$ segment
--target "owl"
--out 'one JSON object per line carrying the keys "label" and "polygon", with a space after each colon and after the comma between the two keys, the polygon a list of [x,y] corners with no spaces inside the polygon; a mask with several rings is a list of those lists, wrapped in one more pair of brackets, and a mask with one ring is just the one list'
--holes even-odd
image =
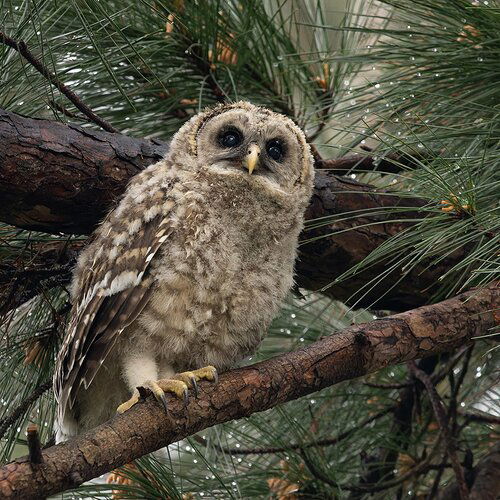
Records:
{"label": "owl", "polygon": [[175,135],[165,158],[133,177],[118,205],[103,221],[78,259],[71,286],[72,309],[66,335],[56,362],[54,389],[57,402],[56,438],[59,442],[106,421],[116,412],[125,412],[139,400],[138,386],[148,388],[166,409],[166,392],[184,398],[199,391],[197,381],[204,379],[216,382],[217,372],[225,370],[255,351],[293,283],[294,263],[305,211],[312,193],[314,172],[311,153],[303,133],[289,118],[246,102],[220,105],[194,116]]}

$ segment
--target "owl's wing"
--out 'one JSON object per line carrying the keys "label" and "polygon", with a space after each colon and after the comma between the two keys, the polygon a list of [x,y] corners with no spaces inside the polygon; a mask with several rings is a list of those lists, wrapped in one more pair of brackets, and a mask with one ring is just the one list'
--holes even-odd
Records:
{"label": "owl's wing", "polygon": [[118,216],[112,212],[101,228],[97,237],[87,249],[87,258],[80,262],[75,275],[73,306],[71,317],[65,340],[58,356],[54,378],[54,387],[61,419],[67,407],[72,408],[78,390],[82,384],[86,388],[90,385],[97,371],[111,350],[119,334],[135,320],[149,300],[153,281],[149,274],[150,265],[162,244],[168,237],[171,232],[169,218],[162,212],[150,218],[142,216],[125,226]]}

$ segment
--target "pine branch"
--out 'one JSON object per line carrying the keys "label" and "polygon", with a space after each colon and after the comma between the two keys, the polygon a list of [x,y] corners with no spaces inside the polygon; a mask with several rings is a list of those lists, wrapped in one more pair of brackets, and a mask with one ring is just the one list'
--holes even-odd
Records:
{"label": "pine branch", "polygon": [[86,105],[78,95],[58,79],[56,75],[48,70],[41,60],[36,57],[29,49],[23,40],[15,40],[0,31],[0,42],[14,49],[21,55],[41,74],[64,95],[86,116],[92,121],[108,132],[120,132],[106,121],[98,116],[90,107]]}
{"label": "pine branch", "polygon": [[[220,452],[232,455],[248,455],[255,454],[257,455],[281,453],[286,451],[299,450],[315,447],[331,446],[335,445],[349,437],[361,428],[367,426],[372,422],[379,419],[393,411],[393,407],[389,407],[367,418],[361,422],[355,427],[349,429],[341,433],[337,436],[304,443],[291,444],[287,446],[281,447],[255,448],[248,449],[234,448],[228,448],[217,445],[213,446]],[[194,439],[199,443],[205,446],[209,446],[207,440],[195,435]]]}
{"label": "pine branch", "polygon": [[458,413],[466,419],[466,420],[471,421],[500,426],[500,417],[493,415],[482,413],[480,413],[476,410],[471,412],[469,411],[464,411],[458,410]]}
{"label": "pine branch", "polygon": [[443,403],[437,392],[435,387],[427,374],[416,366],[415,362],[410,362],[409,365],[411,371],[417,379],[421,381],[425,387],[429,396],[435,416],[437,420],[446,445],[446,450],[453,467],[459,487],[459,498],[462,500],[468,500],[469,493],[465,478],[464,472],[457,455],[457,449],[454,436],[450,433],[449,423],[445,412]]}
{"label": "pine branch", "polygon": [[0,495],[4,498],[39,498],[73,487],[131,461],[145,454],[182,439],[210,426],[265,410],[345,380],[352,379],[388,366],[452,350],[495,326],[494,312],[500,305],[500,287],[495,283],[486,288],[465,293],[443,302],[361,325],[356,325],[314,343],[304,349],[282,355],[257,364],[223,373],[216,387],[209,383],[200,383],[201,393],[199,399],[191,399],[186,408],[181,401],[170,397],[168,414],[150,397],[123,414],[83,435],[62,444],[42,451],[43,464],[37,465],[30,463],[28,458],[19,459],[0,470]]}
{"label": "pine branch", "polygon": [[356,493],[373,493],[389,489],[398,486],[407,481],[411,478],[429,470],[431,460],[436,452],[440,441],[440,437],[438,437],[430,453],[412,468],[394,479],[378,483],[370,484],[365,484],[361,483],[357,485],[341,485],[327,476],[322,470],[321,472],[303,451],[301,454],[305,464],[309,470],[316,478],[332,487],[342,490],[349,491]]}
{"label": "pine branch", "polygon": [[52,387],[52,381],[48,380],[35,389],[29,396],[25,399],[5,417],[0,420],[0,438],[2,438],[6,430],[20,418],[30,407],[34,402],[38,399],[48,390]]}
{"label": "pine branch", "polygon": [[[0,196],[4,202],[0,206],[0,220],[16,226],[48,232],[81,234],[91,232],[124,190],[131,176],[162,158],[168,148],[168,144],[69,126],[50,121],[30,119],[0,109]],[[331,285],[336,278],[362,260],[381,244],[426,214],[418,210],[426,203],[417,198],[402,198],[327,172],[317,171],[316,187],[306,218],[320,221],[301,235],[308,242],[301,245],[297,268],[299,286],[313,290],[329,287],[325,293],[347,303],[371,279],[377,284],[356,301],[358,307],[376,307],[396,311],[406,310],[427,303],[439,287],[439,277],[464,258],[467,249],[459,249],[433,266],[423,264],[403,274],[396,268],[381,280],[379,276],[387,270],[383,260],[343,282]]]}
{"label": "pine branch", "polygon": [[[473,469],[473,484],[470,491],[469,500],[497,500],[500,487],[500,475],[498,472],[500,469],[500,442],[497,442],[485,456],[479,460],[477,464]],[[459,488],[457,483],[453,483],[442,491],[438,498],[440,500],[454,500],[458,497]]]}

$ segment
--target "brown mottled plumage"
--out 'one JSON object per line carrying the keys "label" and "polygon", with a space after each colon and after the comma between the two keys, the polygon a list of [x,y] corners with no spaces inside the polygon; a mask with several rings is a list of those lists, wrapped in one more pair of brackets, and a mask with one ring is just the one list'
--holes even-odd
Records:
{"label": "brown mottled plumage", "polygon": [[[151,166],[133,178],[121,201],[96,231],[92,241],[79,257],[72,284],[73,307],[67,334],[57,361],[54,384],[58,404],[57,435],[58,441],[101,423],[112,416],[118,404],[129,398],[137,386],[144,385],[156,389],[156,379],[163,390],[178,392],[192,386],[186,377],[172,376],[177,372],[211,365],[220,370],[226,369],[256,349],[292,284],[298,236],[303,224],[303,215],[312,191],[313,179],[312,158],[303,133],[288,118],[245,102],[221,105],[193,117],[175,136],[165,159]],[[199,371],[197,378],[213,378],[212,373]]]}

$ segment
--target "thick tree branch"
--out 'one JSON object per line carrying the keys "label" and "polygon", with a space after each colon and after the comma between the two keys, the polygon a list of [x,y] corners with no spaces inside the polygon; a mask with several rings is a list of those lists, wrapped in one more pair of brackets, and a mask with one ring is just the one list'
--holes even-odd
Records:
{"label": "thick tree branch", "polygon": [[[85,234],[91,232],[123,191],[130,177],[161,158],[169,148],[166,143],[131,138],[122,135],[94,131],[76,126],[68,126],[51,121],[26,118],[0,109],[0,220],[18,227],[48,232]],[[303,233],[302,240],[312,240],[302,246],[297,266],[299,285],[312,290],[317,290],[329,284],[340,275],[359,262],[384,241],[408,226],[414,218],[423,216],[418,210],[425,202],[416,198],[400,198],[328,172],[317,171],[316,190],[307,214],[308,220],[331,217],[325,224]],[[387,276],[356,304],[362,306],[401,311],[425,304],[435,292],[439,276],[465,256],[465,250],[460,250],[436,266],[424,266],[416,268],[398,282],[401,277],[399,269]],[[346,281],[330,287],[325,293],[346,303],[366,283],[380,275],[386,269],[383,261]],[[409,222],[391,222],[396,208],[398,218]],[[333,217],[350,212],[350,216],[334,221]],[[382,212],[388,208],[392,211],[390,215]]]}
{"label": "thick tree branch", "polygon": [[160,405],[150,398],[95,429],[66,443],[43,450],[41,464],[35,466],[25,456],[0,469],[0,497],[5,498],[39,498],[72,487],[131,461],[145,454],[182,439],[210,426],[259,412],[342,381],[355,378],[388,366],[451,350],[482,334],[495,326],[494,312],[500,305],[500,287],[496,284],[487,288],[465,293],[449,300],[361,325],[357,325],[322,339],[301,350],[285,354],[257,364],[222,374],[218,384],[202,383],[200,399],[192,398],[186,408],[180,400],[172,398],[169,402],[170,413],[166,415]]}

